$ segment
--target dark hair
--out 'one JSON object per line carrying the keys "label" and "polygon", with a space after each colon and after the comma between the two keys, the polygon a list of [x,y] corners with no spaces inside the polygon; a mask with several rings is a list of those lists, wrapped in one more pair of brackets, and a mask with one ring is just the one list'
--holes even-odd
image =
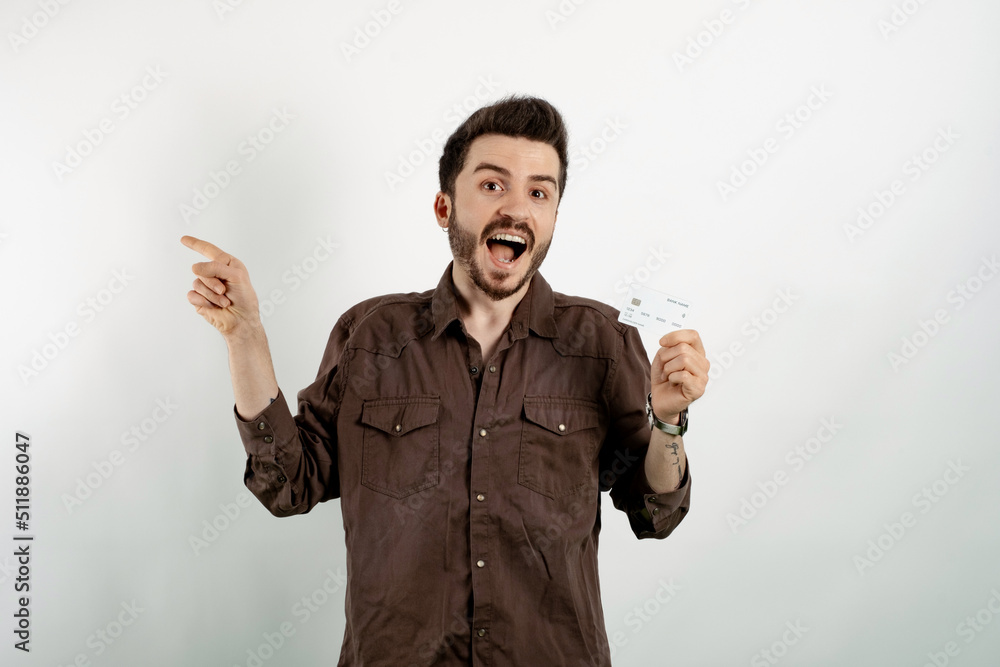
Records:
{"label": "dark hair", "polygon": [[477,137],[488,134],[496,134],[514,137],[521,137],[546,143],[554,148],[560,160],[560,172],[558,176],[558,193],[560,202],[566,185],[567,164],[567,132],[562,117],[556,108],[542,98],[510,95],[491,105],[478,109],[455,130],[446,142],[439,163],[440,190],[454,199],[456,178],[464,167],[471,144]]}

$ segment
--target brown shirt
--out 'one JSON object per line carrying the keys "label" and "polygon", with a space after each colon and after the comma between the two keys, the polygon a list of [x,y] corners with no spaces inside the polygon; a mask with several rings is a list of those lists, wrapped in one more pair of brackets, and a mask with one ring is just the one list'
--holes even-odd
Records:
{"label": "brown shirt", "polygon": [[644,413],[650,366],[636,329],[617,322],[617,310],[595,301],[555,293],[537,273],[490,360],[482,359],[479,344],[464,333],[449,265],[435,291],[370,298],[347,311],[334,326],[315,382],[298,394],[298,415],[293,418],[282,394],[253,421],[236,420],[247,452],[245,484],[275,516],[309,512],[318,502],[340,497],[347,549],[346,627],[340,666],[478,665],[611,665],[600,596],[597,555],[602,490],[607,490],[638,538],[666,538],[689,511],[690,477],[675,492],[653,495],[642,469],[651,431]]}

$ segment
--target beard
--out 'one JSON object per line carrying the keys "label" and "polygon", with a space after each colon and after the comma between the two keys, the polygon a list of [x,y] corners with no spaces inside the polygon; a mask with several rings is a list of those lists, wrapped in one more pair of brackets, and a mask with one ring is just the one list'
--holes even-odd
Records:
{"label": "beard", "polygon": [[[493,301],[500,301],[515,294],[528,283],[543,262],[551,242],[551,238],[536,248],[535,235],[526,224],[514,222],[509,216],[503,216],[492,220],[484,229],[478,240],[472,232],[465,229],[457,220],[456,207],[453,206],[449,217],[448,238],[455,261],[464,268],[477,288]],[[497,269],[481,267],[475,260],[479,246],[485,244],[487,239],[499,231],[512,228],[525,238],[527,245],[524,253],[531,253],[531,261],[525,273],[515,285],[503,288],[503,282],[510,277],[510,273]]]}

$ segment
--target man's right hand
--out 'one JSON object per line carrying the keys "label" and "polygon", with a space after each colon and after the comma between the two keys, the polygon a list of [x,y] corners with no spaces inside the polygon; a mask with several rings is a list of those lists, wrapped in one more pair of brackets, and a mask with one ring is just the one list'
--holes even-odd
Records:
{"label": "man's right hand", "polygon": [[196,277],[193,283],[193,289],[187,293],[187,298],[197,311],[226,338],[248,335],[261,328],[258,299],[250,282],[247,269],[242,262],[209,242],[190,236],[182,236],[181,243],[206,257],[210,261],[195,263],[191,268]]}

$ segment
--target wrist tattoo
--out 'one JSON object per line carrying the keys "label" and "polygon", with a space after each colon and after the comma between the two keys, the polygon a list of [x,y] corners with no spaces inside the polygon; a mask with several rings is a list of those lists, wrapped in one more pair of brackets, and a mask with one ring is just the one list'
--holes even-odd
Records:
{"label": "wrist tattoo", "polygon": [[678,451],[679,447],[677,443],[669,443],[665,446],[672,451],[674,458],[672,465],[677,466],[679,465],[679,456]]}

